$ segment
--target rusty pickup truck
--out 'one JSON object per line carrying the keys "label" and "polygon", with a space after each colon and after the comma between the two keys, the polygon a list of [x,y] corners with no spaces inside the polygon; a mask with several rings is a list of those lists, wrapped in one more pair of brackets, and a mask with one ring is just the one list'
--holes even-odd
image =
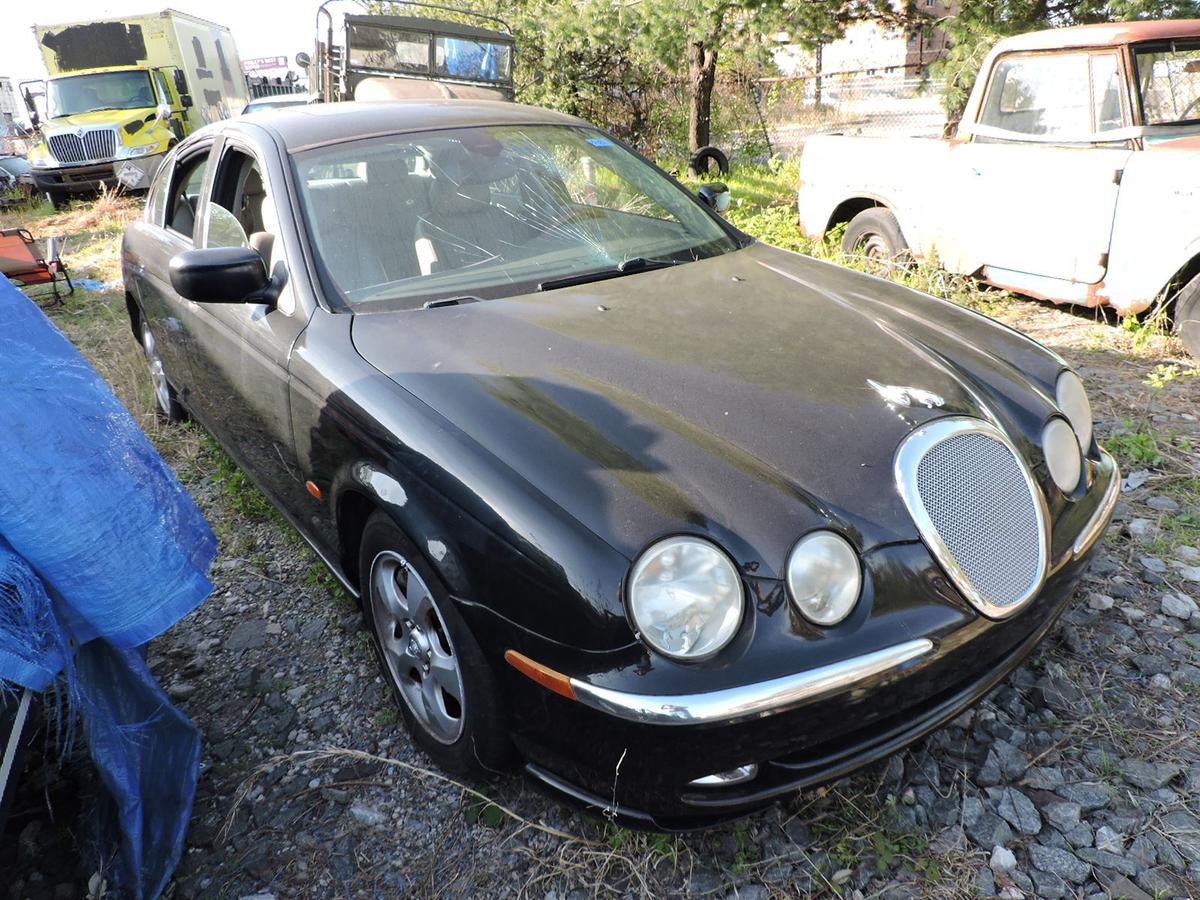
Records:
{"label": "rusty pickup truck", "polygon": [[1058,28],[999,41],[985,61],[956,131],[949,139],[820,135],[809,140],[803,150],[798,198],[801,229],[812,238],[844,225],[843,247],[848,251],[886,259],[907,253],[1015,292],[1061,303],[1111,307],[1121,315],[1141,312],[1167,301],[1175,326],[1191,355],[1200,357],[1200,20],[1167,20]]}

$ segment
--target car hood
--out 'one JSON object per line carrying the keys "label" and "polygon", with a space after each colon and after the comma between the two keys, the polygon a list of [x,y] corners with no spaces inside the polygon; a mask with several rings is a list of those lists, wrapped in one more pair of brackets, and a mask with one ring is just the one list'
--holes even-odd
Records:
{"label": "car hood", "polygon": [[743,250],[686,265],[516,298],[429,309],[355,315],[353,342],[363,357],[629,558],[663,534],[705,533],[726,547],[747,571],[776,578],[791,544],[807,530],[833,523],[866,547],[917,538],[917,531],[894,486],[893,451],[911,429],[935,417],[961,413],[991,418],[1014,436],[1037,434],[1050,408],[1046,393],[1062,363],[1031,341],[979,315],[873,277],[756,243]]}

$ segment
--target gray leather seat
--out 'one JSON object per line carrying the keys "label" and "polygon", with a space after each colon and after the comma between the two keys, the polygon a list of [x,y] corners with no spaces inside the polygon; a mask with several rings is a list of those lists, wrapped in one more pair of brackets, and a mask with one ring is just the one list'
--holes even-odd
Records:
{"label": "gray leather seat", "polygon": [[422,274],[428,274],[478,265],[509,255],[528,239],[527,229],[512,213],[492,203],[490,184],[513,172],[504,170],[498,161],[487,159],[473,159],[461,147],[451,147],[432,160],[434,178],[430,190],[429,211],[417,219],[415,235],[416,254]]}

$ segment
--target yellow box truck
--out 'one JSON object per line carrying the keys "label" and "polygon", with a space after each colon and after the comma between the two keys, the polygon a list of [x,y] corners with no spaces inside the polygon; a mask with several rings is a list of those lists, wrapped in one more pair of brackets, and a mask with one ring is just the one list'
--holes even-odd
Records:
{"label": "yellow box truck", "polygon": [[211,122],[236,116],[248,101],[247,87],[234,41],[227,27],[171,10],[155,14],[33,28],[50,78],[44,85],[44,115],[39,119],[29,90],[23,91],[41,138],[27,156],[38,188],[59,205],[75,194],[95,193],[103,185],[121,185],[130,190],[146,189],[167,149],[190,132]]}

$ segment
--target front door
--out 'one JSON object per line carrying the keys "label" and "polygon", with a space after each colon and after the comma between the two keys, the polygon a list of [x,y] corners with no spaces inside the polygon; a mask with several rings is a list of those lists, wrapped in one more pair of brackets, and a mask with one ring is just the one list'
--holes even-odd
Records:
{"label": "front door", "polygon": [[981,265],[1091,285],[1104,278],[1122,169],[1132,152],[1126,140],[1105,140],[1128,122],[1120,57],[1113,51],[1009,55],[996,62],[971,141],[952,147],[950,160],[960,186],[955,190],[958,225],[940,254],[958,270],[973,271]]}
{"label": "front door", "polygon": [[195,339],[191,346],[191,367],[195,394],[192,403],[202,421],[256,481],[291,508],[307,497],[296,461],[291,424],[287,368],[292,347],[307,323],[307,317],[295,303],[288,272],[292,270],[284,250],[275,198],[286,195],[272,187],[283,179],[280,171],[273,174],[260,153],[249,145],[228,139],[221,148],[206,204],[201,213],[200,242],[203,247],[246,246],[258,250],[269,273],[284,285],[274,304],[198,303],[193,316]]}

